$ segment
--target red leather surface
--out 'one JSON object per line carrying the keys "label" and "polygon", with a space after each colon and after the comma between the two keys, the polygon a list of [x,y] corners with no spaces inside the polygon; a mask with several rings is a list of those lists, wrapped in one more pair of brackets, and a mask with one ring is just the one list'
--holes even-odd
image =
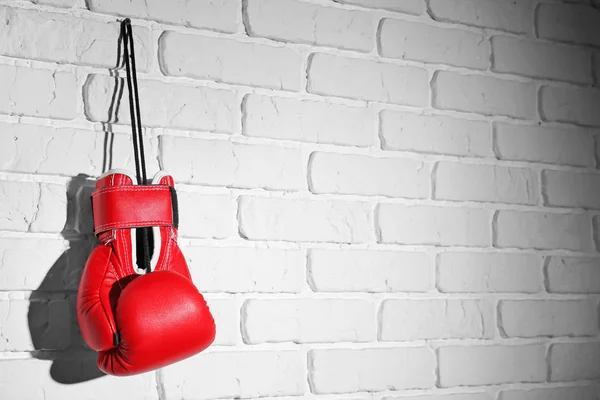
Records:
{"label": "red leather surface", "polygon": [[96,234],[115,228],[129,228],[173,225],[173,216],[170,190],[168,185],[151,185],[137,186],[110,186],[95,191],[92,195],[92,200],[94,220],[94,230]]}
{"label": "red leather surface", "polygon": [[[131,229],[117,229],[99,234],[101,244],[90,254],[83,273],[77,297],[77,315],[83,338],[90,347],[99,352],[97,362],[100,370],[113,375],[131,375],[162,367],[191,356],[207,348],[214,340],[216,332],[214,320],[204,299],[192,282],[187,264],[177,244],[177,230],[172,226],[162,226],[160,230],[160,254],[153,272],[145,275],[138,275],[133,268],[131,238]],[[102,189],[109,187],[133,185],[127,175],[113,174],[99,180],[95,188]],[[159,183],[167,187],[173,184],[172,177],[164,176]],[[113,341],[115,332],[120,335],[120,342],[116,346]],[[112,212],[108,203],[108,212]]]}

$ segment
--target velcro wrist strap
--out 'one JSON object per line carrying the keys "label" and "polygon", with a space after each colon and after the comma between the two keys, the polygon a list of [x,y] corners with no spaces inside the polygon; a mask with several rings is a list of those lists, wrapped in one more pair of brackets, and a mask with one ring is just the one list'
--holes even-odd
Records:
{"label": "velcro wrist strap", "polygon": [[161,226],[177,226],[177,202],[174,188],[167,185],[133,185],[131,186],[112,186],[95,191],[92,195],[92,201],[94,221],[94,231],[96,235],[106,230]]}

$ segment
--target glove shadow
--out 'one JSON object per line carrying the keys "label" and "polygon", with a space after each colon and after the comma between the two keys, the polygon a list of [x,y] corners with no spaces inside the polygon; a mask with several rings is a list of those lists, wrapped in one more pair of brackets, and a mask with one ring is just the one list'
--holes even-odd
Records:
{"label": "glove shadow", "polygon": [[97,242],[93,234],[90,195],[94,187],[94,182],[84,175],[79,175],[70,181],[67,187],[67,220],[61,234],[68,243],[68,248],[54,263],[37,289],[31,293],[28,320],[31,337],[35,350],[32,355],[39,359],[52,360],[50,375],[57,383],[70,384],[92,380],[106,375],[96,366],[97,353],[87,347],[81,335],[77,321],[76,304],[77,291],[85,263],[90,252]]}

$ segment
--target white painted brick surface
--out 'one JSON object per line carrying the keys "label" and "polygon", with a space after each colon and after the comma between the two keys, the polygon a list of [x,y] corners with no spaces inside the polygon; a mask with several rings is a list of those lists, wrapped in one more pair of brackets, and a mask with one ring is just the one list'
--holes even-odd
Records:
{"label": "white painted brick surface", "polygon": [[426,347],[413,347],[409,348],[395,348],[354,350],[346,349],[324,350],[315,350],[310,352],[309,359],[312,373],[308,376],[312,392],[318,394],[352,393],[360,390],[373,391],[430,388],[435,385],[435,356],[432,350]]}
{"label": "white painted brick surface", "polygon": [[425,24],[385,18],[381,23],[379,40],[380,54],[384,57],[419,61],[427,63],[439,63],[462,67],[468,67],[476,69],[485,69],[489,66],[490,50],[489,41],[482,35],[467,30],[443,28]]}
{"label": "white painted brick surface", "polygon": [[189,183],[244,188],[262,188],[274,190],[298,190],[306,187],[300,151],[294,149],[271,146],[238,144],[227,141],[207,140],[162,136],[160,141],[162,153],[162,164],[165,169],[171,172],[176,180]]}
{"label": "white painted brick surface", "polygon": [[593,166],[595,162],[593,151],[593,137],[592,132],[583,129],[571,128],[558,128],[543,126],[516,125],[505,123],[499,123],[494,126],[495,147],[498,158],[506,160],[526,161],[578,166]]}
{"label": "white painted brick surface", "polygon": [[366,147],[373,145],[376,138],[376,116],[372,110],[329,103],[278,97],[272,97],[249,94],[244,101],[243,133],[247,136],[285,140]]}
{"label": "white painted brick surface", "polygon": [[[209,399],[229,397],[253,398],[264,396],[302,395],[304,382],[302,378],[303,363],[299,353],[292,351],[261,351],[241,352],[215,352],[198,355],[163,369],[163,385],[167,397],[182,398]],[[202,370],[202,374],[197,373]]]}
{"label": "white painted brick surface", "polygon": [[394,341],[428,339],[463,339],[474,338],[481,339],[494,337],[495,331],[495,319],[494,308],[491,302],[476,300],[456,300],[384,300],[380,314],[380,328],[379,339],[385,341]]}
{"label": "white painted brick surface", "polygon": [[559,343],[553,344],[550,348],[550,355],[549,359],[550,369],[550,381],[571,381],[593,379],[600,379],[600,345],[596,342],[589,343]]}
{"label": "white painted brick surface", "polygon": [[[600,0],[130,0],[0,0],[0,399],[138,399],[395,400],[597,400],[600,363],[598,311],[600,227],[596,174],[600,157],[600,49]],[[99,376],[95,353],[86,348],[77,324],[75,298],[85,261],[98,240],[92,234],[91,194],[97,177],[110,168],[134,170],[126,73],[119,62],[118,33],[121,19],[132,18],[148,175],[163,168],[175,176],[180,206],[179,242],[196,286],[206,298],[217,325],[216,342],[207,351],[161,370],[130,377]]]}
{"label": "white painted brick surface", "polygon": [[336,96],[354,99],[415,106],[425,106],[428,101],[428,78],[426,70],[419,68],[372,61],[362,59],[341,57],[328,54],[318,53],[311,56],[308,69],[308,92],[318,94]]}
{"label": "white painted brick surface", "polygon": [[442,246],[466,246],[485,247],[490,245],[491,239],[491,230],[490,226],[491,216],[489,210],[462,208],[447,208],[427,206],[407,206],[391,204],[380,204],[377,214],[377,222],[380,234],[380,243],[422,244]]}
{"label": "white painted brick surface", "polygon": [[598,333],[598,327],[597,302],[574,300],[546,300],[542,301],[534,300],[502,300],[499,307],[500,326],[506,337],[573,336],[592,336]]}
{"label": "white painted brick surface", "polygon": [[[75,119],[77,112],[77,104],[79,100],[77,96],[77,86],[74,74],[66,72],[54,72],[47,70],[32,69],[0,64],[0,114],[33,116],[45,118],[53,118],[67,120]],[[27,95],[32,92],[36,95],[34,96]]]}
{"label": "white painted brick surface", "polygon": [[354,202],[293,200],[270,198],[249,197],[243,196],[239,202],[238,220],[241,234],[246,238],[258,240],[278,240],[300,242],[362,243],[368,241],[373,235],[370,231],[373,217],[370,206],[366,203]]}
{"label": "white painted brick surface", "polygon": [[600,293],[600,268],[598,268],[600,260],[593,258],[571,257],[556,257],[552,256],[549,261],[546,269],[547,279],[547,291],[555,293]]}
{"label": "white painted brick surface", "polygon": [[[233,91],[208,88],[168,84],[156,81],[139,80],[139,93],[140,99],[144,99],[140,104],[141,116],[144,126],[155,127],[164,127],[189,130],[204,130],[222,133],[233,133],[239,131],[239,121],[240,114],[238,101]],[[90,75],[84,86],[85,115],[90,121],[130,123],[130,114],[127,85],[123,79],[100,75]],[[118,86],[123,87],[123,96],[117,107],[112,106],[114,93],[118,91]]]}
{"label": "white painted brick surface", "polygon": [[[70,333],[70,322],[71,316],[68,303],[64,300],[41,301],[31,302],[24,300],[0,300],[0,347],[0,351],[32,351],[37,349],[52,350],[65,350],[69,345],[71,340]],[[33,337],[22,334],[30,329],[38,334]],[[30,325],[28,315],[40,315],[42,318],[32,320]]]}
{"label": "white painted brick surface", "polygon": [[215,325],[219,327],[216,331],[215,345],[222,345],[226,346],[230,345],[234,345],[241,340],[241,336],[239,332],[239,311],[235,300],[215,299],[206,299],[211,313],[215,320]]}
{"label": "white painted brick surface", "polygon": [[49,232],[58,233],[63,229],[66,218],[66,195],[64,187],[59,185],[39,184],[31,182],[20,182],[0,181],[0,202],[4,205],[0,211],[0,229],[8,231],[35,232]]}
{"label": "white painted brick surface", "polygon": [[311,287],[316,291],[333,292],[423,292],[432,289],[434,276],[430,258],[425,253],[411,252],[352,250],[334,250],[314,249],[309,252],[308,264]]}
{"label": "white painted brick surface", "polygon": [[210,195],[191,192],[185,192],[180,190],[177,192],[180,216],[186,215],[186,218],[180,218],[179,234],[184,237],[209,238],[222,239],[238,235],[235,221],[236,209],[235,199],[227,195]]}
{"label": "white painted brick surface", "polygon": [[529,40],[524,40],[506,36],[494,36],[492,40],[493,58],[493,70],[499,72],[520,75],[537,78],[544,78],[579,83],[591,83],[590,64],[590,53],[580,48],[567,46],[558,46],[551,44]]}
{"label": "white painted brick surface", "polygon": [[479,27],[497,29],[517,33],[528,33],[532,31],[532,23],[533,3],[529,0],[519,0],[507,2],[491,0],[431,0],[429,5],[433,18],[440,21],[455,22]]}
{"label": "white painted brick surface", "polygon": [[452,346],[442,347],[438,350],[440,387],[492,385],[517,382],[542,382],[546,380],[545,347],[538,345],[506,346],[489,346],[474,345],[470,346]]}
{"label": "white painted brick surface", "polygon": [[491,400],[492,398],[490,394],[482,392],[477,393],[459,393],[439,394],[397,397],[398,396],[390,397],[384,397],[383,400]]}
{"label": "white painted brick surface", "polygon": [[[87,359],[73,360],[67,361],[64,365],[73,371],[69,374],[59,372],[57,377],[64,377],[68,375],[70,379],[74,379],[80,384],[66,384],[56,381],[48,372],[52,366],[52,361],[48,360],[28,359],[0,360],[0,386],[3,390],[2,395],[10,399],[30,399],[63,400],[67,398],[76,398],[88,400],[100,400],[108,398],[117,398],[128,392],[134,393],[137,399],[146,400],[156,399],[156,388],[155,373],[151,372],[129,377],[121,377],[105,376],[100,379],[89,379],[90,376],[97,376],[97,372],[89,367],[94,364],[93,355]],[[14,385],[25,376],[36,379],[30,379],[26,385]]]}
{"label": "white painted brick surface", "polygon": [[425,0],[404,0],[400,2],[396,0],[333,0],[339,3],[341,3],[359,6],[371,8],[376,8],[410,14],[417,15],[425,14],[426,9]]}
{"label": "white painted brick surface", "polygon": [[114,0],[89,0],[86,5],[92,12],[109,14],[119,16],[127,16],[133,18],[145,19],[194,28],[209,29],[226,32],[236,32],[241,24],[241,15],[239,3],[232,1],[193,1],[177,0],[166,3],[159,0],[136,0],[125,2]]}
{"label": "white painted brick surface", "polygon": [[600,32],[600,11],[594,8],[584,5],[556,4],[542,4],[536,9],[537,31],[539,37],[565,42],[580,44],[600,45],[600,38],[598,35]]}
{"label": "white painted brick surface", "polygon": [[373,341],[376,337],[376,324],[375,307],[371,302],[360,300],[322,299],[272,300],[260,300],[256,299],[247,301],[242,308],[243,329],[245,342],[251,344],[286,342],[303,343],[311,343],[364,342]]}
{"label": "white painted brick surface", "polygon": [[543,119],[547,121],[555,121],[590,126],[600,126],[600,117],[595,106],[600,103],[600,90],[595,89],[570,87],[548,86],[543,86],[540,91],[540,112]]}
{"label": "white painted brick surface", "polygon": [[560,400],[567,399],[590,400],[595,400],[598,398],[596,389],[592,386],[584,386],[582,387],[576,386],[570,387],[559,387],[522,390],[509,390],[501,392],[499,400]]}
{"label": "white painted brick surface", "polygon": [[301,67],[301,59],[297,52],[291,49],[260,44],[239,42],[229,39],[191,35],[168,31],[161,36],[159,43],[159,60],[162,72],[166,75],[180,77],[185,77],[276,89],[289,90],[296,90],[300,89]]}
{"label": "white painted brick surface", "polygon": [[[591,237],[591,218],[585,214],[556,214],[537,212],[499,211],[496,222],[495,245],[502,248],[513,247],[517,248],[550,249],[563,249],[579,251],[590,251],[593,247]],[[555,229],[558,225],[562,229]]]}
{"label": "white painted brick surface", "polygon": [[198,247],[194,246],[184,248],[183,252],[189,265],[192,277],[199,290],[203,292],[254,293],[258,292],[275,293],[296,293],[301,290],[305,281],[304,272],[305,257],[299,250],[270,249],[239,247]]}
{"label": "white painted brick surface", "polygon": [[486,254],[482,253],[444,252],[438,256],[437,283],[438,289],[443,292],[482,293],[511,292],[536,293],[543,290],[542,267],[541,256],[525,254],[497,253]]}
{"label": "white painted brick surface", "polygon": [[542,176],[545,202],[547,205],[569,207],[578,207],[596,209],[600,208],[600,175],[588,173],[575,173],[563,171],[544,170]]}
{"label": "white painted brick surface", "polygon": [[477,113],[485,115],[503,115],[518,118],[532,118],[535,113],[535,89],[534,84],[477,75],[470,75],[447,71],[437,71],[432,84],[433,88],[433,104],[435,108],[443,110],[452,110]]}
{"label": "white painted brick surface", "polygon": [[[35,10],[29,10],[0,6],[0,18],[3,22],[0,26],[0,54],[12,57],[42,60],[52,62],[95,66],[107,68],[114,68],[117,63],[117,55],[115,44],[119,34],[120,27],[118,23],[109,24],[97,21],[85,20],[79,17],[74,17],[63,14],[52,14]],[[136,65],[139,71],[146,71],[149,65],[151,50],[149,29],[135,26],[134,42],[136,54]]]}
{"label": "white painted brick surface", "polygon": [[359,155],[344,155],[320,152],[316,152],[311,155],[309,166],[309,188],[314,193],[330,193],[368,195],[378,195],[390,197],[419,198],[428,198],[430,189],[430,164],[408,159],[392,158],[377,158]]}
{"label": "white painted brick surface", "polygon": [[421,153],[444,154],[473,157],[487,157],[492,155],[491,137],[489,124],[485,122],[459,119],[440,115],[423,115],[385,110],[380,113],[380,133],[383,149],[390,150],[403,150]]}
{"label": "white painted brick surface", "polygon": [[247,0],[246,6],[248,22],[248,29],[251,36],[257,36],[295,43],[302,43],[368,52],[375,47],[375,30],[376,22],[374,17],[368,13],[357,11],[350,11],[320,6],[295,0]]}
{"label": "white painted brick surface", "polygon": [[435,172],[435,187],[434,198],[444,200],[467,201],[494,202],[535,205],[539,203],[539,182],[536,172],[530,169],[481,165],[455,163],[447,162],[441,162],[436,165]]}

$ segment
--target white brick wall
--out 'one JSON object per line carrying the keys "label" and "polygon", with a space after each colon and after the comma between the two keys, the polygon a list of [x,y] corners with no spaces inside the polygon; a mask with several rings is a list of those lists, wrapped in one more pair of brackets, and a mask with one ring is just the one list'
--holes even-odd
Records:
{"label": "white brick wall", "polygon": [[[599,297],[600,291],[600,2],[596,0],[137,0],[1,0],[0,19],[0,399],[110,399],[427,400],[598,400],[600,373]],[[109,168],[133,168],[125,71],[116,69],[119,20],[132,18],[148,169],[151,174],[162,168],[175,175],[180,205],[180,241],[195,284],[205,295],[218,325],[215,343],[208,351],[160,370],[126,378],[99,377],[93,353],[86,349],[75,318],[75,295],[85,261],[94,244],[89,196],[96,178]]]}

